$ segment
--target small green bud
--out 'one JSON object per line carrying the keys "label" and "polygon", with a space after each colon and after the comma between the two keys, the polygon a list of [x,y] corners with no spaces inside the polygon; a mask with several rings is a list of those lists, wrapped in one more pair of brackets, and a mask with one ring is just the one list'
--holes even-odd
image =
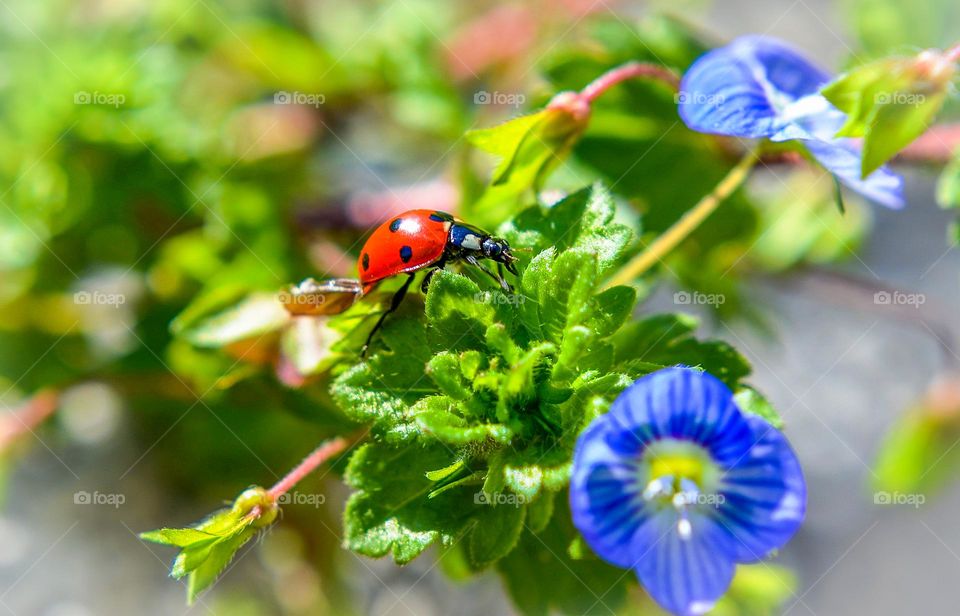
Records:
{"label": "small green bud", "polygon": [[258,486],[249,488],[240,494],[234,502],[232,509],[240,518],[251,514],[255,508],[259,508],[259,514],[251,524],[256,528],[261,528],[269,525],[275,521],[279,511],[279,507],[264,488]]}

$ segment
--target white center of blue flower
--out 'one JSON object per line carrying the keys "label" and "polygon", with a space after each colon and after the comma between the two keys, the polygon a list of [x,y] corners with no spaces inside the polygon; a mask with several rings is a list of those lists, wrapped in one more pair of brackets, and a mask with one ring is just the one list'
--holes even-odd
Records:
{"label": "white center of blue flower", "polygon": [[677,532],[682,539],[690,539],[693,531],[689,516],[689,509],[703,503],[702,495],[712,491],[718,483],[719,471],[706,450],[692,442],[666,439],[651,444],[644,453],[640,469],[646,481],[642,496],[649,504],[659,508],[672,507],[677,513]]}

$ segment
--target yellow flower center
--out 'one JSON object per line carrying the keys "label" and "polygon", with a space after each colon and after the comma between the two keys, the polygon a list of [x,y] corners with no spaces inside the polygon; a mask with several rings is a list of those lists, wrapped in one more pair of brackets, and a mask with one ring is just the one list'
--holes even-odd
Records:
{"label": "yellow flower center", "polygon": [[650,466],[650,479],[656,479],[666,476],[672,476],[675,484],[679,484],[681,479],[687,479],[702,487],[705,468],[704,460],[700,457],[689,453],[663,453],[651,455]]}

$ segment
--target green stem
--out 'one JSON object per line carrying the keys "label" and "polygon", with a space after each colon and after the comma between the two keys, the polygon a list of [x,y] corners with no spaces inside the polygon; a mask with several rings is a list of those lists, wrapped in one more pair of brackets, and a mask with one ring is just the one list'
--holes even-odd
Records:
{"label": "green stem", "polygon": [[628,262],[605,286],[608,287],[630,283],[643,274],[672,251],[715,211],[719,205],[731,195],[745,181],[758,159],[756,150],[751,150],[739,161],[717,185],[692,208],[685,213],[677,222],[658,237],[641,253]]}

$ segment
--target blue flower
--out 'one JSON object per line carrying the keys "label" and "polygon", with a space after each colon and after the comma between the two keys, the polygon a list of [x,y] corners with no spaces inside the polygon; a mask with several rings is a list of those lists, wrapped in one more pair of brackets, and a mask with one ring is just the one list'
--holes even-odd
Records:
{"label": "blue flower", "polygon": [[711,609],[731,583],[736,563],[755,562],[786,543],[799,527],[805,515],[806,485],[797,459],[783,435],[761,418],[740,412],[728,387],[710,374],[680,367],[660,370],[636,381],[615,400],[608,413],[595,419],[577,440],[569,495],[573,519],[587,543],[600,557],[616,566],[633,569],[649,594],[664,608],[678,615],[701,614]]}
{"label": "blue flower", "polygon": [[683,76],[680,87],[679,114],[687,126],[696,131],[748,138],[766,138],[776,142],[799,140],[820,164],[851,189],[887,207],[898,208],[903,207],[903,180],[884,166],[862,180],[861,173],[862,144],[858,140],[834,137],[846,120],[846,115],[837,109],[818,92],[831,80],[830,76],[783,42],[768,37],[745,36],[700,57]]}

